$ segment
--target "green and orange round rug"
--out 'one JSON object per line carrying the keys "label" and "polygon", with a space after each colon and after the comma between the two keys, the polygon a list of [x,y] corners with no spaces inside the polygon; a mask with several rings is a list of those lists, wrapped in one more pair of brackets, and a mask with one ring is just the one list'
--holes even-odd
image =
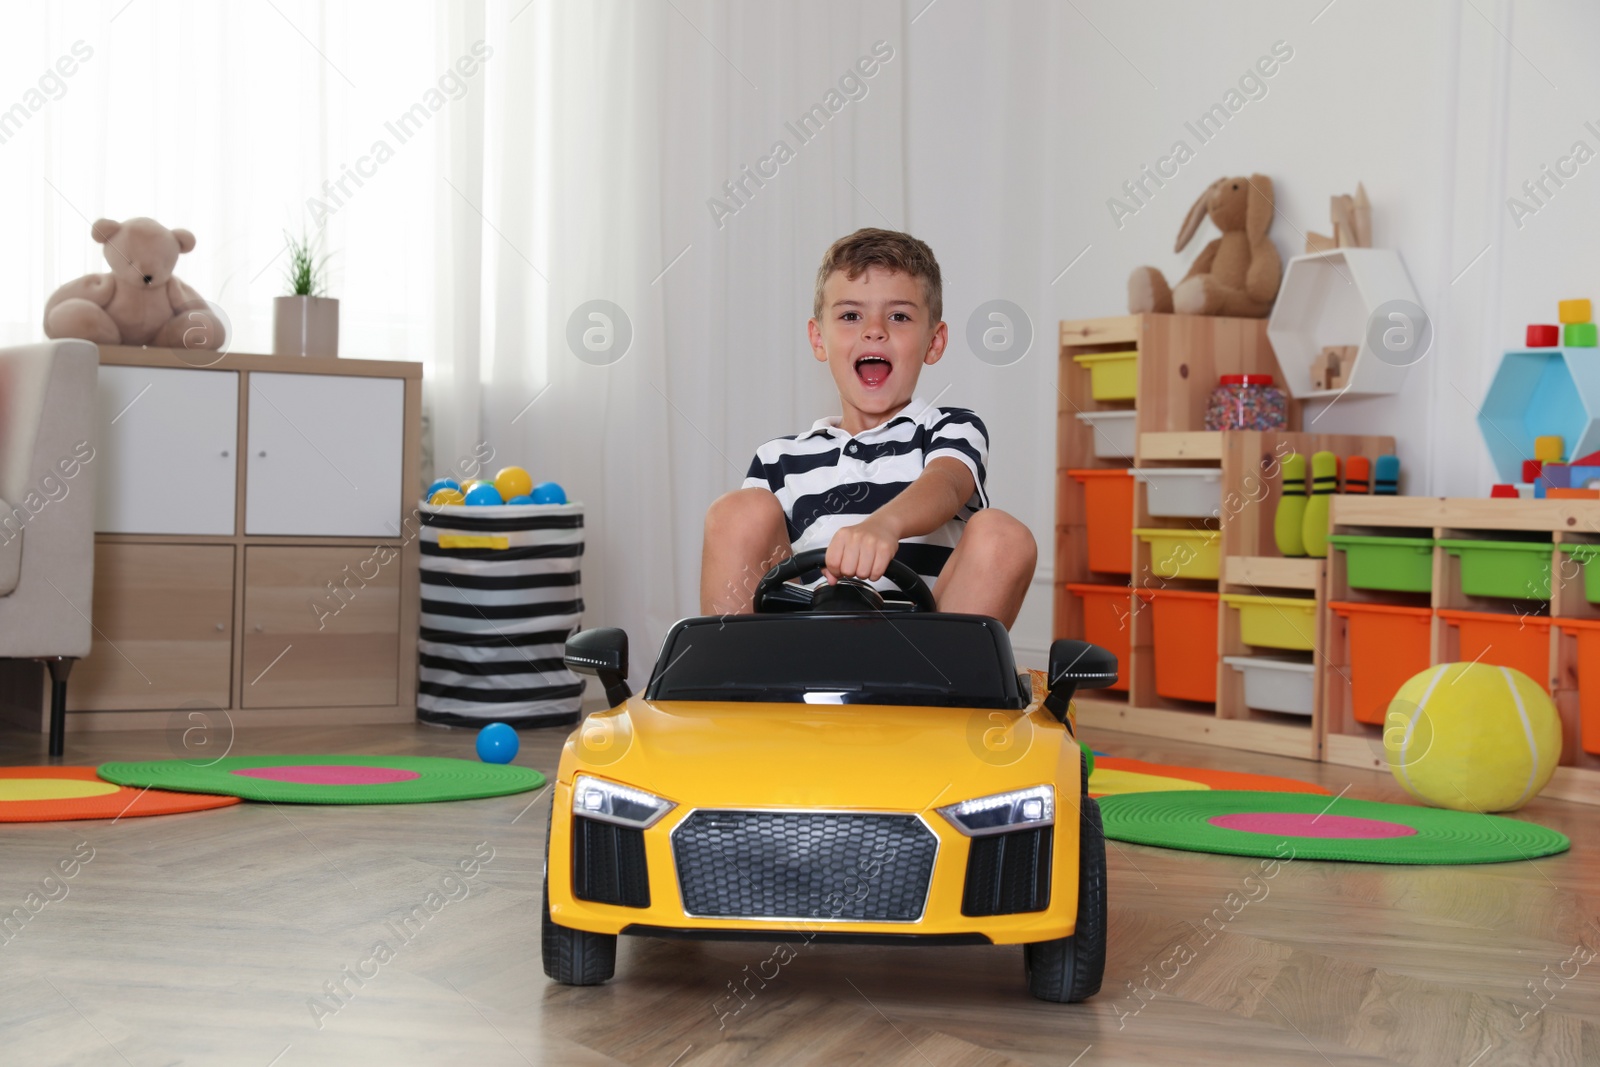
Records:
{"label": "green and orange round rug", "polygon": [[172,791],[222,794],[257,801],[312,804],[380,804],[419,803],[503,796],[541,788],[546,776],[531,768],[436,757],[339,755],[232,756],[202,765],[185,760],[104,763],[97,769],[102,779],[128,786],[147,786]]}

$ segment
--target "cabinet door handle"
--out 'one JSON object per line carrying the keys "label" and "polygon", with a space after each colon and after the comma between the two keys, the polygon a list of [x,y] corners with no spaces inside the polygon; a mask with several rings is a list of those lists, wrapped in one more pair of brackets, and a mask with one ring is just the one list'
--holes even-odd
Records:
{"label": "cabinet door handle", "polygon": [[225,628],[225,624],[221,622],[217,622],[215,625],[216,632],[222,632]]}
{"label": "cabinet door handle", "polygon": [[221,457],[225,458],[229,457],[230,451],[226,449],[221,451]]}
{"label": "cabinet door handle", "polygon": [[258,454],[259,458],[264,458],[267,456],[267,452],[265,450],[261,450]]}
{"label": "cabinet door handle", "polygon": [[254,627],[254,632],[260,633],[264,631],[264,627],[263,624],[257,623]]}

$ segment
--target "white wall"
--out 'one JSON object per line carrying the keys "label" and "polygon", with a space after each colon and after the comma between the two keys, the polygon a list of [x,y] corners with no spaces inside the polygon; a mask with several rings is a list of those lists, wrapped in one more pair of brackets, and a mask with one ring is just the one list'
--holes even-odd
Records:
{"label": "white wall", "polygon": [[[1589,164],[1518,231],[1505,208],[1506,192],[1582,139],[1600,148],[1582,122],[1600,118],[1589,46],[1600,26],[1600,7],[1576,3],[1528,5],[1309,0],[1211,5],[1202,19],[1193,6],[1153,3],[937,4],[910,26],[908,109],[909,226],[932,243],[944,267],[951,337],[963,338],[966,315],[982,300],[1004,296],[1028,310],[1036,332],[1034,350],[1015,367],[991,368],[961,349],[931,372],[988,419],[994,446],[991,487],[995,502],[1025,518],[1043,546],[1051,543],[1054,508],[1055,329],[1059,320],[1121,313],[1130,269],[1152,263],[1175,279],[1214,232],[1208,223],[1184,254],[1172,253],[1172,241],[1192,201],[1214,177],[1260,171],[1274,179],[1279,214],[1271,233],[1285,259],[1302,251],[1305,231],[1331,232],[1327,198],[1364,183],[1373,203],[1375,244],[1398,249],[1435,327],[1435,346],[1395,397],[1343,400],[1306,409],[1320,431],[1395,434],[1408,493],[1486,496],[1493,473],[1473,419],[1495,362],[1529,321],[1553,321],[1559,296],[1594,296],[1600,245],[1595,239],[1600,162]],[[1183,126],[1227,92],[1278,41],[1294,50],[1254,98],[1203,146]],[[1194,158],[1118,227],[1106,202],[1181,137],[1196,148]],[[1019,652],[1037,662],[1049,638],[1051,562],[1047,551],[1015,637]]]}

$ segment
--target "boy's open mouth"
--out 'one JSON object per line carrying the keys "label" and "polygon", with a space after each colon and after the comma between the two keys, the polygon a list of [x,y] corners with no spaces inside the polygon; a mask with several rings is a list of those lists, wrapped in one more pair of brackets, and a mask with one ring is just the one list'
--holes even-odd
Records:
{"label": "boy's open mouth", "polygon": [[876,388],[882,385],[892,372],[892,364],[886,359],[880,356],[869,355],[860,358],[855,363],[854,367],[858,377],[864,385],[870,388]]}

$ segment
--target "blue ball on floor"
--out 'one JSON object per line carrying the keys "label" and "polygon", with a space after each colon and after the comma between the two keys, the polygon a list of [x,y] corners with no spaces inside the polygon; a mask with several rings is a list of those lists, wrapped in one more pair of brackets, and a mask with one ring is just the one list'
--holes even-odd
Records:
{"label": "blue ball on floor", "polygon": [[519,749],[520,741],[515,729],[505,723],[490,723],[481,729],[476,739],[476,751],[483,762],[495,764],[506,764],[515,758]]}
{"label": "blue ball on floor", "polygon": [[533,502],[539,504],[567,504],[567,499],[564,489],[556,482],[544,482],[534,487],[531,494]]}

